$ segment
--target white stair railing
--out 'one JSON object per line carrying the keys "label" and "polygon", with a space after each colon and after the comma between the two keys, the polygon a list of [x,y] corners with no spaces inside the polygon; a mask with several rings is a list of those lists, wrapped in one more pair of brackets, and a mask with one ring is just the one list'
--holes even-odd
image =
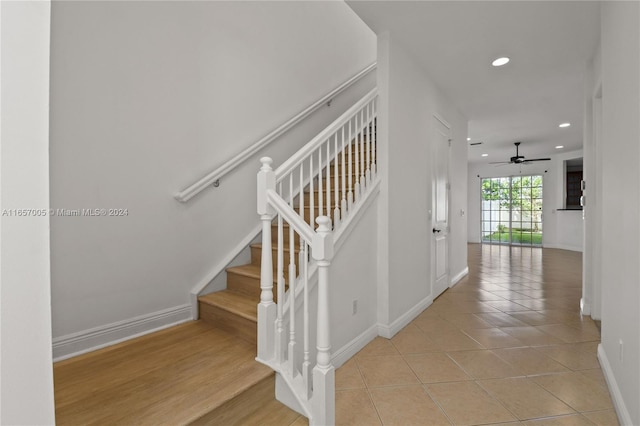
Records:
{"label": "white stair railing", "polygon": [[[331,359],[329,308],[329,284],[328,269],[334,253],[333,233],[348,222],[348,218],[361,201],[376,176],[376,106],[377,94],[374,89],[276,170],[271,169],[272,161],[268,156],[261,159],[262,166],[258,174],[257,210],[262,222],[261,299],[258,309],[258,360],[271,367],[279,374],[296,400],[296,406],[308,416],[310,425],[335,425],[335,374]],[[277,304],[273,295],[274,275],[272,224],[275,216],[277,225],[275,274],[277,290]],[[317,277],[317,303],[311,307],[310,296],[313,277]],[[302,325],[296,325],[298,309],[299,304],[301,309]],[[312,351],[311,346],[314,339],[316,350]],[[310,317],[315,307],[315,318]]]}

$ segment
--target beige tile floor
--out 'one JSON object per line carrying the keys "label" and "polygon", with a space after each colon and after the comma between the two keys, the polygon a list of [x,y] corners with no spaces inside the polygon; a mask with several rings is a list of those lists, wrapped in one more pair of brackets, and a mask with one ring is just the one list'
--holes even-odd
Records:
{"label": "beige tile floor", "polygon": [[578,314],[581,294],[581,257],[579,253],[560,250],[469,244],[469,275],[434,301],[432,305],[390,340],[378,337],[336,372],[336,420],[339,425],[442,425],[521,424],[541,426],[550,425],[614,425],[618,423],[596,355],[600,334],[595,322]]}

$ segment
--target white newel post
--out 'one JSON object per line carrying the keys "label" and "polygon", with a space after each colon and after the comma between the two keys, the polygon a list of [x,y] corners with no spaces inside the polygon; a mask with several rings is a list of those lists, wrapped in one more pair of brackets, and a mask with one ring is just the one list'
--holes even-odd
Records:
{"label": "white newel post", "polygon": [[264,157],[259,160],[263,164],[257,176],[257,212],[260,216],[262,223],[262,241],[261,274],[260,284],[261,288],[260,302],[258,306],[257,355],[258,359],[265,361],[272,360],[274,353],[275,323],[277,308],[273,299],[273,277],[272,256],[271,223],[275,211],[268,201],[267,196],[267,190],[275,190],[276,186],[275,179],[275,174],[271,166],[273,160],[268,157]]}
{"label": "white newel post", "polygon": [[334,253],[334,244],[330,217],[322,216],[316,219],[318,226],[317,233],[313,236],[312,255],[318,266],[318,301],[317,324],[317,363],[313,370],[313,396],[314,416],[310,421],[310,425],[335,425],[335,370],[331,362],[330,326],[329,313],[329,292],[328,269]]}

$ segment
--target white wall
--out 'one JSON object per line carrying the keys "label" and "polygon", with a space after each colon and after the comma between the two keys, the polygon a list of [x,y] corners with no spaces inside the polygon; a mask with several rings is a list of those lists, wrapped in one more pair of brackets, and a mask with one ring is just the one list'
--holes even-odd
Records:
{"label": "white wall", "polygon": [[602,65],[600,43],[593,57],[586,67],[585,77],[584,112],[584,141],[583,145],[584,155],[584,179],[587,185],[583,194],[586,200],[584,208],[584,223],[583,284],[581,306],[583,314],[591,315],[593,319],[601,320],[601,306],[602,234],[604,228],[602,224],[602,212],[604,208],[602,201],[602,172],[601,108],[602,82],[601,69]]}
{"label": "white wall", "polygon": [[534,163],[527,165],[508,165],[497,167],[493,165],[478,163],[468,163],[468,204],[469,208],[467,225],[468,229],[468,242],[480,243],[481,202],[480,185],[480,178],[539,174],[543,176],[543,247],[556,248],[578,251],[583,251],[582,211],[562,211],[564,200],[564,161],[582,157],[582,150],[550,155],[551,161]]}
{"label": "white wall", "polygon": [[640,424],[640,308],[640,275],[639,262],[640,256],[639,195],[640,171],[638,164],[640,157],[640,59],[640,4],[636,2],[603,2],[601,27],[602,71],[602,198],[604,231],[602,235],[602,340],[599,354],[622,424]]}
{"label": "white wall", "polygon": [[[331,309],[330,317],[332,333],[331,337],[332,353],[339,356],[338,363],[342,363],[365,345],[369,339],[375,337],[377,330],[377,278],[376,269],[378,248],[377,244],[378,234],[378,200],[376,195],[371,195],[376,198],[361,216],[337,251],[329,270],[330,288],[329,300]],[[357,302],[357,313],[353,313],[353,301]],[[364,334],[360,340],[357,338]]]}
{"label": "white wall", "polygon": [[434,135],[434,114],[438,114],[452,125],[452,141],[450,175],[450,277],[458,275],[467,268],[466,245],[466,221],[460,210],[466,210],[466,197],[467,121],[439,90],[424,71],[407,53],[403,46],[394,42],[392,33],[379,34],[378,59],[378,84],[380,89],[379,168],[384,179],[381,194],[380,210],[379,301],[379,322],[397,331],[392,323],[421,303],[423,308],[431,299],[430,270],[431,221],[427,212],[431,209],[431,188],[432,174],[430,161],[431,145]]}
{"label": "white wall", "polygon": [[[49,200],[48,138],[49,122],[49,55],[50,3],[45,1],[35,2],[0,2],[2,63],[1,68],[1,110],[0,188],[0,240],[0,318],[0,361],[0,425],[39,425],[54,424],[54,411],[51,336],[51,310],[49,256],[49,219],[47,215]],[[38,209],[37,215],[16,216],[12,209]]]}
{"label": "white wall", "polygon": [[[53,335],[60,341],[78,339],[89,330],[99,333],[106,327],[115,329],[134,319],[144,322],[150,317],[177,319],[189,317],[189,290],[210,274],[211,268],[222,260],[259,223],[255,208],[256,177],[259,156],[272,155],[276,166],[374,86],[374,75],[345,94],[269,148],[223,179],[219,188],[208,189],[185,205],[174,201],[173,195],[254,142],[372,62],[376,57],[374,35],[344,3],[336,2],[54,2],[52,11],[51,140],[51,201],[54,208],[128,208],[126,217],[57,217],[52,220]],[[83,345],[100,343],[92,340],[72,347],[80,351]],[[150,320],[147,327],[159,324]]]}
{"label": "white wall", "polygon": [[[329,278],[329,302],[330,336],[332,363],[336,369],[352,357],[378,335],[377,319],[376,268],[378,247],[376,243],[377,238],[379,186],[375,186],[362,206],[352,218],[350,223],[338,240],[334,241],[335,253],[328,270]],[[318,301],[318,274],[313,272],[318,270],[313,267],[310,271],[309,288],[309,316],[311,325],[309,339],[311,365],[315,365],[317,335],[316,324]],[[303,298],[299,295],[296,302],[296,316],[295,323],[297,339],[296,348],[298,364],[301,369],[304,358],[303,338],[304,334],[304,319]],[[290,325],[288,311],[284,318],[283,326],[287,330]],[[357,305],[355,314],[353,308],[354,300]],[[297,292],[302,290],[298,287]]]}

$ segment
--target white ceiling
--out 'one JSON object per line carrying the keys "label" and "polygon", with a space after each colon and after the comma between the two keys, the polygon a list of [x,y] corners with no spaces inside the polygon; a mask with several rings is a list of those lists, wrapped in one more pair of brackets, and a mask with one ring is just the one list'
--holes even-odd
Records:
{"label": "white ceiling", "polygon": [[[599,40],[599,2],[591,1],[348,1],[349,5],[376,34],[389,31],[393,39],[404,45],[436,83],[469,119],[469,143],[483,141],[482,145],[469,147],[469,162],[504,161],[515,154],[514,142],[521,141],[520,154],[529,158],[542,157],[558,153],[554,146],[564,145],[564,152],[582,148],[583,75],[587,61],[593,57]],[[511,63],[499,68],[491,67],[491,60],[501,56],[511,57]],[[562,129],[557,126],[563,122],[571,122],[571,127]]]}

